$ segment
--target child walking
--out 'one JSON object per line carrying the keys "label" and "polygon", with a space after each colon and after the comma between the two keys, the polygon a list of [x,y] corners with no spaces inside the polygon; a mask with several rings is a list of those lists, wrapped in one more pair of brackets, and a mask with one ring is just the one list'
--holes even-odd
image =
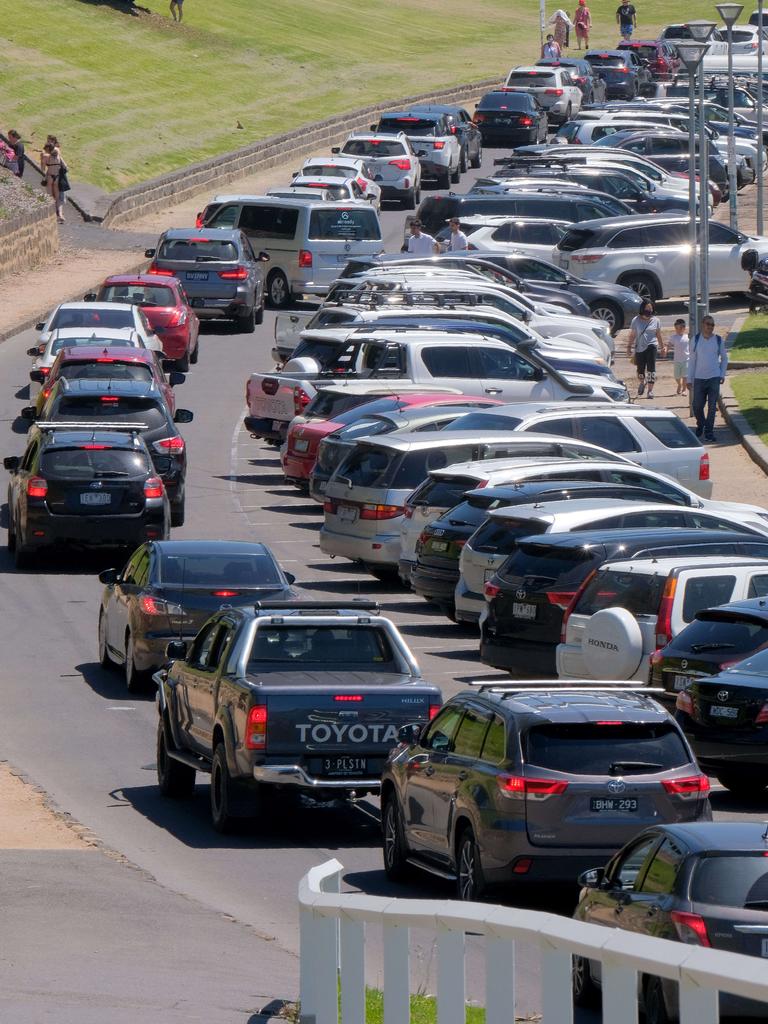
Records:
{"label": "child walking", "polygon": [[684,319],[679,318],[674,321],[674,331],[671,335],[669,341],[673,351],[673,370],[677,388],[676,395],[686,394],[687,389],[687,379],[689,352],[689,336],[686,330],[686,323]]}

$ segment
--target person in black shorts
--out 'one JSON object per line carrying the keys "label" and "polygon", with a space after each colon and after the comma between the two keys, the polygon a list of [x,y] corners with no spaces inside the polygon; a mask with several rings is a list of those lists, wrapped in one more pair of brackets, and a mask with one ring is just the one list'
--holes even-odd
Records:
{"label": "person in black shorts", "polygon": [[184,0],[171,0],[170,5],[170,11],[175,22],[176,21],[181,22],[183,18],[183,4]]}

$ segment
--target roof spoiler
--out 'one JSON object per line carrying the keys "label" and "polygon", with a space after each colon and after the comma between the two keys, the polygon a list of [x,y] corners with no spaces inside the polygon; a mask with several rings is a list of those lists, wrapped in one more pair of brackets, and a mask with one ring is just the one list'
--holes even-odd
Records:
{"label": "roof spoiler", "polygon": [[274,611],[285,611],[292,610],[304,612],[321,611],[332,611],[342,615],[346,610],[354,611],[367,611],[378,613],[380,609],[379,602],[363,599],[353,598],[347,601],[339,601],[287,600],[259,601],[254,604],[254,610],[258,613],[270,613]]}
{"label": "roof spoiler", "polygon": [[492,691],[505,693],[573,691],[592,693],[614,693],[619,692],[661,694],[665,692],[663,688],[632,684],[632,680],[605,680],[583,679],[569,680],[565,679],[545,680],[521,680],[512,682],[503,680],[491,679],[469,681],[468,685],[480,692]]}
{"label": "roof spoiler", "polygon": [[44,421],[35,424],[38,429],[44,432],[58,430],[68,430],[88,432],[92,431],[107,432],[139,432],[148,428],[146,423],[124,422],[84,421]]}

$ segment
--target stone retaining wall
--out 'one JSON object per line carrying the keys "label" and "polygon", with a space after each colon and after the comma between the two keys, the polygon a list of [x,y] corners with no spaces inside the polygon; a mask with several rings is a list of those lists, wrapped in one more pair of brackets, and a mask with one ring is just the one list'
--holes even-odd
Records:
{"label": "stone retaining wall", "polygon": [[307,125],[288,133],[269,137],[234,152],[210,159],[144,182],[112,195],[102,221],[103,225],[112,227],[185,200],[207,189],[218,192],[223,185],[260,169],[284,163],[293,156],[297,158],[317,150],[324,150],[344,139],[350,131],[368,128],[383,110],[404,109],[418,102],[461,103],[498,85],[498,80],[491,79],[468,84],[445,91],[437,91],[378,104]]}
{"label": "stone retaining wall", "polygon": [[47,203],[43,208],[6,220],[0,221],[0,277],[13,273],[26,271],[50,259],[59,251],[59,233],[53,203]]}

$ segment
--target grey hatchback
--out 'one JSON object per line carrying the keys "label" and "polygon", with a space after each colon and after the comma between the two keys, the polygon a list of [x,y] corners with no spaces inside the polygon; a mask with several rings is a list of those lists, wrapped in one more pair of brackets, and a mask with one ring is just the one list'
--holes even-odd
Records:
{"label": "grey hatchback", "polygon": [[384,871],[393,882],[406,879],[410,865],[456,882],[459,899],[475,900],[488,888],[522,882],[575,882],[580,871],[604,862],[643,827],[667,823],[711,820],[708,778],[702,774],[681,729],[653,699],[622,684],[502,683],[490,681],[450,699],[424,729],[401,730],[401,743],[390,754],[383,772],[381,792]]}
{"label": "grey hatchback", "polygon": [[244,233],[237,229],[186,228],[168,230],[162,234],[156,248],[145,249],[145,256],[152,260],[147,273],[177,277],[182,284],[190,303],[199,318],[221,318],[233,320],[242,332],[250,333],[263,321],[265,301],[264,275],[261,264],[271,259],[265,251],[255,255],[250,243]]}

